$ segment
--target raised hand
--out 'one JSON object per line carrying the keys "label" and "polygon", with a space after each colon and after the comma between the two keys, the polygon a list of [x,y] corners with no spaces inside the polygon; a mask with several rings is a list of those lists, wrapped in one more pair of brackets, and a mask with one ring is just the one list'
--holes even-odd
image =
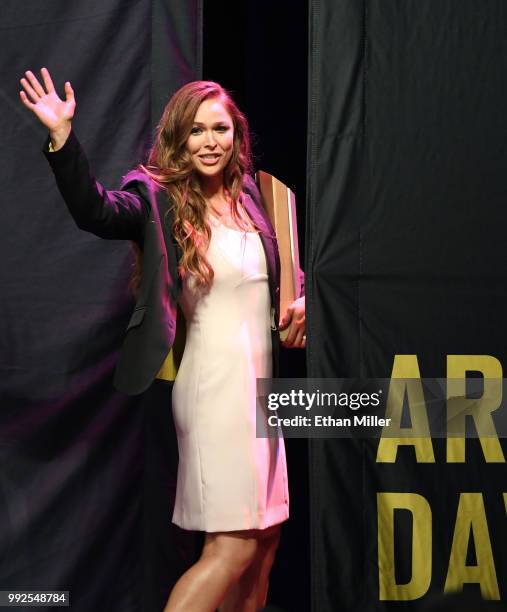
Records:
{"label": "raised hand", "polygon": [[70,132],[76,104],[73,90],[69,81],[65,83],[65,100],[61,99],[56,92],[49,71],[42,67],[41,71],[44,87],[30,70],[25,73],[25,77],[19,80],[24,90],[20,92],[20,97],[23,104],[34,113],[43,124],[48,128],[54,149],[58,149],[63,145]]}

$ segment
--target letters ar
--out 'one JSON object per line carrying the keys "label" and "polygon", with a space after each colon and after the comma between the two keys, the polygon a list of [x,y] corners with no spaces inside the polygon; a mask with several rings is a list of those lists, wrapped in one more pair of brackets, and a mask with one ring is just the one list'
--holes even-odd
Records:
{"label": "letters ar", "polygon": [[[497,358],[487,355],[447,355],[447,463],[464,463],[466,458],[465,420],[467,416],[472,418],[477,432],[486,463],[505,463],[505,458],[491,414],[500,407],[502,400],[502,366]],[[417,463],[434,463],[435,459],[419,366],[416,355],[396,355],[394,360],[385,416],[392,419],[388,433],[381,436],[378,447],[376,462],[381,463],[395,463],[398,447],[408,445],[413,446]],[[466,376],[469,371],[481,372],[484,378],[484,391],[481,398],[466,399]],[[401,423],[405,394],[412,427],[402,427]]]}
{"label": "letters ar", "polygon": [[[420,494],[408,492],[378,492],[377,496],[379,600],[415,600],[426,594],[430,586],[432,575],[433,518],[430,503]],[[466,459],[465,417],[472,417],[486,463],[505,463],[505,457],[491,414],[500,407],[502,400],[502,366],[496,358],[486,355],[448,355],[447,360],[447,419],[446,458],[448,463],[463,463]],[[462,590],[465,583],[478,583],[483,599],[500,600],[500,594],[483,496],[481,492],[457,492],[458,502],[444,588],[446,592]],[[418,362],[416,355],[397,355],[394,361],[385,416],[391,418],[398,429],[389,428],[389,434],[381,437],[377,451],[376,463],[395,463],[399,446],[411,445],[414,449],[416,461],[420,463],[436,463]],[[395,542],[394,516],[397,510],[409,511],[412,515],[411,566],[412,570],[410,580],[402,584],[396,583],[394,546]],[[481,398],[466,399],[466,375],[471,371],[481,372],[484,379],[484,392]],[[401,426],[403,407],[406,396],[411,425],[409,428]],[[467,553],[471,543],[475,551],[475,563],[467,565]],[[503,503],[507,515],[507,493],[503,492]]]}

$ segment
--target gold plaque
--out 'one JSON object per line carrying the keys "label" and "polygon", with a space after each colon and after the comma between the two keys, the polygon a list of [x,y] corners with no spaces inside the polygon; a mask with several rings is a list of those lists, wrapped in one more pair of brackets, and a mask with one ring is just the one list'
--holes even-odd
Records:
{"label": "gold plaque", "polygon": [[[296,206],[294,193],[280,181],[266,172],[258,171],[256,177],[264,205],[275,231],[277,239],[280,259],[280,314],[284,315],[289,305],[300,296],[299,255]],[[286,338],[288,330],[284,330],[279,332],[282,340]]]}

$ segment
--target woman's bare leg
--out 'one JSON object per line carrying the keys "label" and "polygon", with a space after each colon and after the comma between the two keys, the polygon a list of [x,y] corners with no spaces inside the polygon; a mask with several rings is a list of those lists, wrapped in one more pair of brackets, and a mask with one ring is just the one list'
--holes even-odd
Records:
{"label": "woman's bare leg", "polygon": [[269,576],[274,560],[280,537],[280,524],[259,532],[256,555],[252,562],[236,583],[232,585],[219,609],[220,612],[254,612],[266,606],[269,581]]}
{"label": "woman's bare leg", "polygon": [[214,612],[221,602],[232,585],[239,579],[255,558],[258,546],[257,539],[249,530],[232,532],[210,533],[206,534],[203,550],[200,558],[188,571],[183,574],[174,587],[163,612]]}
{"label": "woman's bare leg", "polygon": [[260,609],[266,606],[268,592],[270,571],[273,565],[280,539],[280,525],[277,525],[278,529],[263,543],[263,553],[260,564],[260,569],[257,592],[258,599],[257,604]]}

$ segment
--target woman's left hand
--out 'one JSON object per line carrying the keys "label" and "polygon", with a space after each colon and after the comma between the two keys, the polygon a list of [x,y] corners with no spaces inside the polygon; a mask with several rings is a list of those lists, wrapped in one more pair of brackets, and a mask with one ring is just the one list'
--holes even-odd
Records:
{"label": "woman's left hand", "polygon": [[305,302],[305,295],[296,299],[287,309],[285,315],[280,319],[279,330],[283,330],[288,328],[288,334],[286,339],[281,342],[284,347],[289,348],[304,348],[306,344]]}

